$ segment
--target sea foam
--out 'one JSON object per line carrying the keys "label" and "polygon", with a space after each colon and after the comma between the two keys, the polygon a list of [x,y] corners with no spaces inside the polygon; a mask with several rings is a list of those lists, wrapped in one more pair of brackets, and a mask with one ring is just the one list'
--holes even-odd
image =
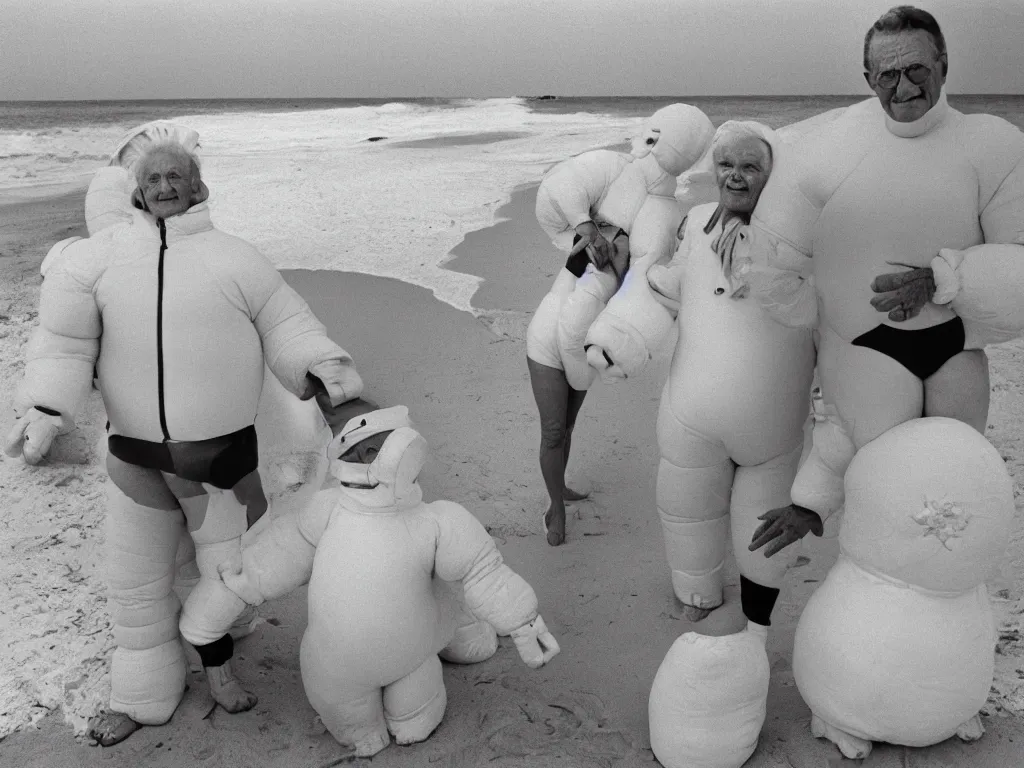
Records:
{"label": "sea foam", "polygon": [[[173,119],[196,129],[200,134],[203,175],[211,191],[210,206],[216,225],[255,244],[279,268],[341,270],[391,277],[431,289],[437,298],[467,312],[480,278],[441,268],[466,233],[489,226],[516,186],[539,180],[550,165],[582,151],[623,142],[638,130],[641,118],[588,113],[562,114],[532,112],[524,99],[510,98],[431,104],[395,102],[381,105],[287,112],[260,112],[182,115]],[[130,125],[109,124],[6,133],[0,153],[0,188],[85,183]],[[495,133],[485,144],[473,136]]]}

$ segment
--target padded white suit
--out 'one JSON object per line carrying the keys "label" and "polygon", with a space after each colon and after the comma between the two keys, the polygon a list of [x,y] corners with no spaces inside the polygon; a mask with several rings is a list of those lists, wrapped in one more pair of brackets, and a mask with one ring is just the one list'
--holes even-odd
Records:
{"label": "padded white suit", "polygon": [[[982,114],[965,115],[948,106],[944,93],[928,113],[910,124],[889,119],[876,98],[847,107],[841,115],[780,154],[751,221],[751,258],[755,262],[790,270],[794,259],[813,257],[813,276],[820,309],[818,370],[828,418],[816,424],[814,446],[793,487],[793,501],[827,517],[843,505],[842,477],[853,451],[900,422],[923,415],[923,385],[920,379],[889,355],[850,342],[880,324],[906,331],[930,328],[960,315],[964,323],[967,350],[1019,335],[1024,327],[1024,246],[1024,134],[1004,119]],[[901,270],[887,262],[934,268],[939,291],[916,318],[897,324],[870,306],[872,280],[878,275]],[[778,320],[791,323],[784,307],[776,306]],[[827,443],[833,448],[824,456],[818,447]],[[765,306],[777,303],[768,295]]]}
{"label": "padded white suit", "polygon": [[977,712],[985,705],[992,682],[996,633],[985,582],[1009,541],[1015,508],[1012,480],[998,451],[969,425],[949,418],[922,418],[904,422],[863,447],[852,461],[845,476],[846,506],[839,533],[840,558],[805,606],[796,630],[792,665],[796,684],[812,712],[812,732],[835,741],[847,758],[866,758],[873,740],[918,747],[937,743],[957,734],[967,741],[980,737],[984,730]]}
{"label": "padded white suit", "polygon": [[[162,238],[153,216],[134,210],[130,221],[105,228],[89,238],[71,243],[48,270],[41,292],[39,326],[28,347],[25,376],[14,399],[17,414],[38,405],[56,410],[71,424],[96,375],[113,434],[161,443],[163,418],[171,439],[201,440],[234,432],[253,424],[264,378],[264,360],[293,395],[304,393],[308,368],[320,361],[337,360],[351,366],[351,357],[330,340],[303,300],[286,284],[272,265],[251,246],[212,227],[205,203],[165,221],[167,242],[162,287],[157,280]],[[127,464],[108,455],[111,482],[107,522],[107,578],[114,615],[115,650],[111,670],[111,708],[147,725],[167,722],[181,698],[186,667],[179,639],[179,602],[172,589],[179,542],[188,530],[195,542],[200,580],[187,599],[180,623],[181,634],[194,645],[208,644],[221,637],[245,605],[219,581],[217,563],[240,549],[239,539],[246,527],[246,508],[232,492]],[[357,396],[362,383],[352,367],[352,397]],[[158,391],[158,367],[163,365],[165,387]],[[158,316],[161,320],[162,348],[157,345]],[[163,289],[160,313],[156,296]]]}
{"label": "padded white suit", "polygon": [[[648,264],[670,253],[674,243],[673,236],[683,216],[676,194],[677,178],[706,156],[714,126],[702,111],[687,104],[675,104],[662,108],[645,121],[640,138],[648,137],[654,144],[641,143],[633,156],[606,150],[591,151],[557,164],[545,177],[538,190],[536,209],[537,221],[559,249],[570,250],[577,225],[592,219],[608,240],[621,228],[629,236],[630,266],[625,283],[641,279]],[[578,279],[567,267],[560,269],[553,285],[534,314],[527,333],[527,357],[544,365],[564,371],[571,388],[587,390],[597,373],[588,363],[584,343],[589,327],[619,287],[614,275],[589,266]]]}
{"label": "padded white suit", "polygon": [[[375,483],[374,487],[340,487],[320,491],[300,513],[277,518],[242,550],[242,570],[235,576],[225,573],[225,581],[251,604],[282,596],[308,581],[309,623],[301,643],[300,660],[303,683],[310,702],[334,737],[363,757],[374,754],[390,744],[389,730],[401,745],[426,739],[442,720],[447,702],[438,653],[449,647],[458,628],[488,622],[491,642],[473,661],[489,657],[497,647],[493,632],[508,636],[538,618],[537,598],[532,588],[506,565],[485,527],[461,505],[450,501],[422,502],[422,490],[416,480],[426,454],[426,442],[413,428],[400,427],[389,435],[374,462],[363,468],[363,482]],[[332,470],[344,483],[346,476],[335,462]]]}
{"label": "padded white suit", "polygon": [[789,503],[789,489],[800,459],[814,362],[813,340],[809,329],[792,329],[771,321],[754,298],[731,298],[720,258],[711,245],[723,227],[720,222],[708,234],[703,231],[717,205],[707,204],[690,209],[682,242],[668,267],[679,274],[681,286],[677,344],[663,391],[657,424],[660,459],[656,493],[674,591],[683,603],[710,608],[722,604],[722,571],[730,532],[741,575],[765,587],[779,588],[788,563],[784,553],[770,558],[747,549],[763,511]]}

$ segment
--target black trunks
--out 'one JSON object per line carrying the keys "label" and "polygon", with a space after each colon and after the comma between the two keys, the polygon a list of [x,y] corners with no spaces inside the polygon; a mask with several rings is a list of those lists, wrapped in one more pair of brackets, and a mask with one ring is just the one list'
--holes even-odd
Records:
{"label": "black trunks", "polygon": [[929,328],[914,330],[899,329],[882,324],[851,341],[853,345],[869,348],[886,355],[902,365],[921,380],[925,380],[934,374],[950,359],[964,350],[965,332],[962,320],[958,317]]}
{"label": "black trunks", "polygon": [[253,425],[233,433],[201,441],[176,441],[170,440],[158,443],[119,435],[109,435],[108,447],[111,454],[125,462],[137,466],[160,470],[187,480],[210,484],[221,489],[231,489],[245,476],[257,469],[259,456],[256,431]]}

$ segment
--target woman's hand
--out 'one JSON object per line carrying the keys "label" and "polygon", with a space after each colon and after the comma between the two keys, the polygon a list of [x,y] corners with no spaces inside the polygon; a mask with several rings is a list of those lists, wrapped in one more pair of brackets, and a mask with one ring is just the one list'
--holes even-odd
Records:
{"label": "woman's hand", "polygon": [[573,247],[569,255],[570,257],[585,249],[590,260],[598,269],[604,269],[611,263],[613,255],[613,246],[604,238],[594,221],[586,221],[575,227],[580,239]]}
{"label": "woman's hand", "polygon": [[617,278],[620,286],[630,265],[629,240],[627,233],[620,229],[613,239],[612,244],[612,254],[610,265]]}
{"label": "woman's hand", "polygon": [[748,551],[755,551],[763,546],[768,545],[764,553],[766,558],[772,556],[790,544],[800,540],[810,532],[819,537],[823,535],[823,524],[819,515],[813,511],[795,504],[791,504],[785,507],[773,509],[758,517],[763,522],[754,533]]}

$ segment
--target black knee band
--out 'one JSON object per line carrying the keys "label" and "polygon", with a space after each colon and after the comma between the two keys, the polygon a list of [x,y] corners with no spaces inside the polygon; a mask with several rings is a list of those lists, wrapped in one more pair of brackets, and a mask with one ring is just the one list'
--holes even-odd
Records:
{"label": "black knee band", "polygon": [[204,667],[214,667],[221,666],[225,663],[230,660],[233,654],[233,639],[230,634],[226,634],[217,640],[208,644],[195,646]]}
{"label": "black knee band", "polygon": [[780,589],[766,587],[752,581],[741,575],[740,579],[741,601],[743,612],[749,621],[765,626],[771,626],[770,618],[776,602],[780,594]]}

